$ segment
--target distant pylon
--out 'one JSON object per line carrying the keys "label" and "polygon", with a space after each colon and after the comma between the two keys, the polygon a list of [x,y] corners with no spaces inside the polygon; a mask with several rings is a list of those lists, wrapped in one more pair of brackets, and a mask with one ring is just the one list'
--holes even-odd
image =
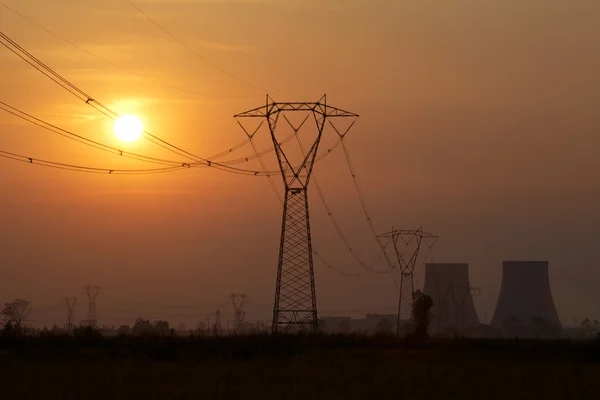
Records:
{"label": "distant pylon", "polygon": [[[257,118],[266,120],[277,158],[280,171],[285,187],[285,193],[274,305],[272,327],[272,333],[283,333],[293,330],[316,333],[318,329],[318,322],[313,260],[307,190],[321,140],[322,134],[327,122],[332,126],[341,141],[353,125],[358,115],[327,105],[326,95],[316,102],[275,102],[267,95],[265,105],[234,116],[251,141],[262,125],[255,129],[248,129],[239,121],[249,118]],[[309,118],[314,120],[316,127],[316,133],[307,144],[308,151],[303,153],[297,164],[291,160],[292,153],[282,148],[283,141],[275,135],[280,117],[284,124],[288,124],[296,136]],[[340,130],[331,121],[339,118],[351,119],[352,123],[346,129]],[[291,113],[307,115],[302,123],[294,125],[288,117]]]}
{"label": "distant pylon", "polygon": [[230,298],[231,302],[234,309],[234,332],[240,330],[244,322],[246,313],[245,308],[245,302],[248,298],[247,294],[241,293],[243,294],[239,294],[231,293]]}
{"label": "distant pylon", "polygon": [[216,335],[220,335],[221,331],[221,313],[219,309],[217,309],[215,317],[215,323],[213,329],[213,334]]}
{"label": "distant pylon", "polygon": [[97,323],[96,300],[100,293],[100,286],[92,286],[88,285],[85,289],[88,297],[88,320],[87,322],[89,326],[96,327]]}
{"label": "distant pylon", "polygon": [[73,330],[74,326],[74,314],[75,308],[77,301],[77,297],[65,297],[64,301],[67,307],[67,322],[65,326],[65,328],[70,334]]}
{"label": "distant pylon", "polygon": [[[422,227],[416,230],[397,230],[393,228],[390,232],[377,236],[380,238],[388,238],[393,244],[397,259],[397,265],[400,275],[400,281],[396,333],[399,337],[400,331],[401,321],[408,321],[412,320],[412,315],[415,291],[414,290],[414,271],[422,245],[426,244],[430,250],[439,236],[423,232]],[[412,242],[412,251],[408,251],[409,246]]]}

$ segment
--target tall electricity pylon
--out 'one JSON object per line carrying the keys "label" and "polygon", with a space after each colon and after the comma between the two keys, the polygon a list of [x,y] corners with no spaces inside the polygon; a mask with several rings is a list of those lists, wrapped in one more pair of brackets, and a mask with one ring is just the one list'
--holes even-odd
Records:
{"label": "tall electricity pylon", "polygon": [[85,288],[88,298],[88,320],[87,322],[89,326],[96,327],[97,325],[96,301],[100,293],[100,286],[89,286],[89,285]]}
{"label": "tall electricity pylon", "polygon": [[[418,260],[419,254],[423,244],[426,244],[430,249],[438,238],[438,236],[423,232],[422,228],[415,230],[397,230],[393,228],[390,232],[377,236],[380,238],[385,238],[390,239],[394,247],[397,259],[397,267],[400,273],[400,281],[396,333],[399,337],[400,332],[401,321],[411,321],[412,315],[415,291],[414,290],[414,270]],[[407,251],[412,243],[412,251]]]}
{"label": "tall electricity pylon", "polygon": [[64,301],[67,307],[67,323],[65,327],[68,332],[72,333],[74,326],[74,314],[75,308],[77,301],[77,297],[65,297]]}
{"label": "tall electricity pylon", "polygon": [[[285,187],[285,193],[274,305],[272,327],[272,333],[283,333],[293,330],[300,330],[306,332],[318,332],[318,319],[313,264],[307,189],[325,126],[328,122],[342,141],[359,115],[327,105],[326,95],[316,102],[275,102],[267,95],[265,105],[234,116],[251,141],[262,124],[258,128],[249,130],[240,121],[247,118],[257,118],[266,120],[277,158],[278,164]],[[282,150],[282,141],[276,137],[277,124],[281,116],[290,125],[296,135],[311,115],[316,125],[316,134],[301,158],[299,164],[295,164],[291,161],[290,152]],[[292,113],[305,113],[307,118],[300,124],[295,127],[287,116]],[[347,129],[339,130],[332,121],[338,118],[352,119]]]}

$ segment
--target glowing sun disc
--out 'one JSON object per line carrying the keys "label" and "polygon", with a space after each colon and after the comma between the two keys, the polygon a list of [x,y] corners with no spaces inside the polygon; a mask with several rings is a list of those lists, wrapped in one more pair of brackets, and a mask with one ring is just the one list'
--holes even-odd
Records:
{"label": "glowing sun disc", "polygon": [[143,126],[141,121],[138,117],[131,115],[123,115],[117,119],[114,125],[114,131],[117,137],[121,140],[125,142],[132,142],[138,139],[142,136],[143,130]]}

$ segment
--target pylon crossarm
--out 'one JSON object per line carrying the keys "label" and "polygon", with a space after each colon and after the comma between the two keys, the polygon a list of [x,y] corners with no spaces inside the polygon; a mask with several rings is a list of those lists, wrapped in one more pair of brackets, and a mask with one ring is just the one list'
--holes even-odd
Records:
{"label": "pylon crossarm", "polygon": [[298,102],[273,102],[260,107],[253,109],[234,115],[235,118],[264,118],[271,114],[283,112],[306,111],[310,111],[329,117],[333,117],[337,118],[342,117],[359,117],[359,115],[345,110],[327,105],[321,102],[310,102],[306,103]]}

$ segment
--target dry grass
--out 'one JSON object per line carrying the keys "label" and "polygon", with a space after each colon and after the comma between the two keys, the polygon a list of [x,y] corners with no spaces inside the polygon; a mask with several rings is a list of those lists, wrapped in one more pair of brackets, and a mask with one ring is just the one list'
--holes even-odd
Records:
{"label": "dry grass", "polygon": [[141,340],[78,342],[61,340],[13,343],[1,343],[0,374],[3,383],[2,398],[15,399],[269,399],[379,399],[391,396],[401,399],[595,399],[599,395],[594,388],[600,377],[599,349],[597,344],[513,342],[444,342],[410,347],[390,339],[338,338],[313,339],[241,338],[214,340]]}

